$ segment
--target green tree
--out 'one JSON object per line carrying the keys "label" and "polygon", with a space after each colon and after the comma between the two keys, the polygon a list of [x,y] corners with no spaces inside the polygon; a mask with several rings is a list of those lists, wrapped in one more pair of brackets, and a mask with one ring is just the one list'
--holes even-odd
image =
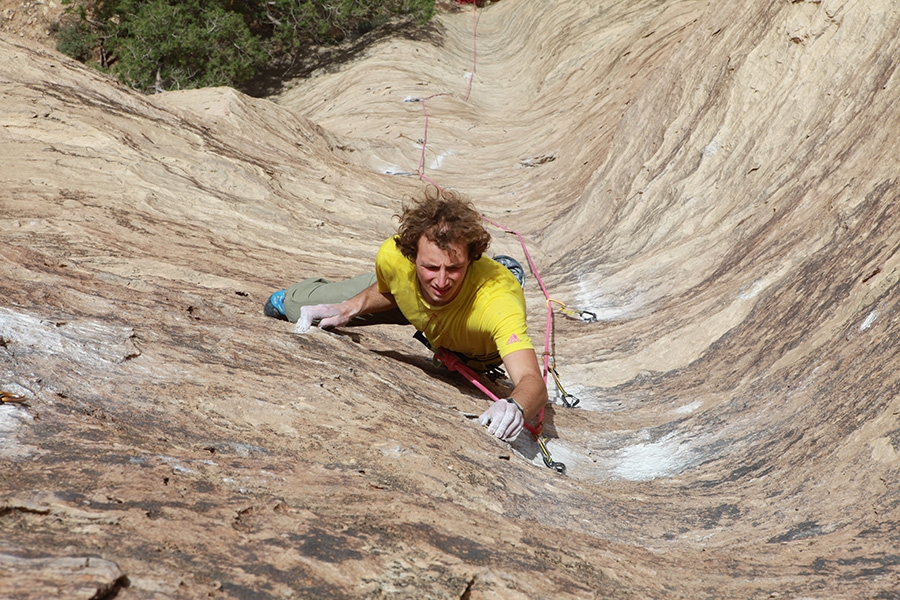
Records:
{"label": "green tree", "polygon": [[79,20],[60,27],[57,33],[57,49],[65,54],[82,62],[86,62],[91,59],[93,53],[99,39],[91,27],[84,20]]}
{"label": "green tree", "polygon": [[253,75],[257,66],[267,59],[258,38],[252,34],[240,14],[225,10],[221,5],[197,0],[176,1],[168,0],[151,0],[147,2],[127,1],[119,4],[117,14],[119,21],[114,33],[106,38],[106,50],[116,58],[109,68],[120,80],[135,88],[145,92],[222,85],[238,86]]}
{"label": "green tree", "polygon": [[273,27],[273,40],[283,50],[289,52],[310,44],[322,45],[341,41],[369,31],[397,17],[423,24],[434,16],[434,0],[271,0],[263,3],[263,21]]}
{"label": "green tree", "polygon": [[291,57],[312,46],[330,44],[353,38],[395,18],[423,23],[434,15],[434,0],[78,0],[70,11],[70,16],[58,32],[58,50],[85,62],[92,56],[99,57],[96,64],[133,88],[149,93],[166,90],[225,85],[239,88],[266,66]]}

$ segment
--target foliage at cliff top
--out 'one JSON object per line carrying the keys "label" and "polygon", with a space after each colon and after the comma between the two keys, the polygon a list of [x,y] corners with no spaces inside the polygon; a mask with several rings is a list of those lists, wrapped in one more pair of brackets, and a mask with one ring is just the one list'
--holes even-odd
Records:
{"label": "foliage at cliff top", "polygon": [[396,19],[423,24],[434,15],[434,0],[73,0],[69,0],[69,9],[57,32],[58,49],[65,54],[110,73],[129,86],[146,93],[168,90],[224,85],[241,88],[263,69],[276,63],[289,61],[305,50],[352,39]]}

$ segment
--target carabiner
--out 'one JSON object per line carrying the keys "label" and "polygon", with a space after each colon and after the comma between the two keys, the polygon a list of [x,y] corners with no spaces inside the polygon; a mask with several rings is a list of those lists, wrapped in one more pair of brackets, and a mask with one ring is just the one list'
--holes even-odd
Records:
{"label": "carabiner", "polygon": [[554,470],[561,475],[566,475],[566,467],[564,463],[555,461],[552,458],[546,446],[544,435],[540,435],[537,440],[542,454],[542,458],[545,466]]}
{"label": "carabiner", "polygon": [[569,408],[573,408],[579,404],[580,400],[575,396],[566,392],[566,391],[563,387],[558,374],[555,368],[555,364],[548,365],[548,370],[552,375],[557,388],[561,396],[561,399],[565,407]]}

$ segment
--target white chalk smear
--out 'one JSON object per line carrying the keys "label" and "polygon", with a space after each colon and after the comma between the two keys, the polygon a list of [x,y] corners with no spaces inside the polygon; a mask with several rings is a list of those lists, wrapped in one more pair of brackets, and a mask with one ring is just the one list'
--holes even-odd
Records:
{"label": "white chalk smear", "polygon": [[860,327],[860,331],[864,331],[871,327],[871,326],[877,318],[877,312],[873,311],[867,316],[863,322]]}
{"label": "white chalk smear", "polygon": [[698,409],[703,404],[699,401],[695,401],[688,404],[677,407],[674,412],[680,414],[688,414],[692,413]]}
{"label": "white chalk smear", "polygon": [[7,459],[23,458],[32,454],[36,449],[30,446],[19,443],[17,439],[18,430],[34,420],[21,406],[12,404],[0,404],[0,457]]}
{"label": "white chalk smear", "polygon": [[693,454],[687,447],[668,436],[655,442],[649,443],[641,443],[620,449],[617,453],[616,464],[614,468],[615,475],[623,479],[633,481],[645,481],[657,478],[670,476],[680,472],[690,465],[693,459]]}
{"label": "white chalk smear", "polygon": [[0,336],[15,346],[19,354],[31,353],[43,356],[61,355],[74,362],[89,365],[109,362],[120,363],[138,353],[130,341],[134,331],[126,327],[115,326],[92,320],[52,321],[0,307]]}
{"label": "white chalk smear", "polygon": [[717,154],[721,147],[721,143],[718,139],[714,139],[703,149],[702,154],[705,156],[711,156]]}
{"label": "white chalk smear", "polygon": [[763,286],[759,280],[755,280],[750,285],[743,288],[739,291],[738,298],[741,300],[748,300],[754,298],[763,288]]}

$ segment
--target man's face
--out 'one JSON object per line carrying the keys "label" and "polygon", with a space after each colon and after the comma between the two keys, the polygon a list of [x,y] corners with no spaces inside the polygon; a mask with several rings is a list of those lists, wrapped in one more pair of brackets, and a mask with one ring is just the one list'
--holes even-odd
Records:
{"label": "man's face", "polygon": [[442,250],[438,245],[428,239],[423,235],[418,242],[417,257],[415,261],[416,272],[422,294],[427,302],[434,306],[442,306],[447,304],[455,298],[460,289],[470,262],[467,253],[466,244],[461,241],[451,244],[447,251]]}

